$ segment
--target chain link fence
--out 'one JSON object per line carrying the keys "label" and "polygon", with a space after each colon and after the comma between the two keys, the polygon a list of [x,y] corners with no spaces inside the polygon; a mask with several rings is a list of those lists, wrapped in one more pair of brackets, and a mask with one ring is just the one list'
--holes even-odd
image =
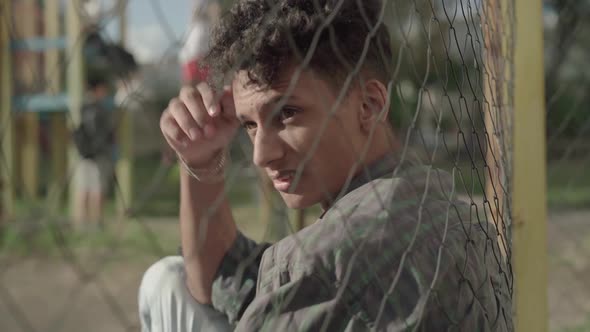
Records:
{"label": "chain link fence", "polygon": [[[159,120],[169,101],[179,93],[184,71],[195,70],[179,64],[178,53],[190,39],[190,33],[177,34],[179,23],[172,6],[185,6],[185,30],[189,32],[190,20],[210,20],[214,25],[234,1],[209,2],[207,7],[183,1],[181,5],[160,1],[43,1],[1,1],[0,20],[2,35],[2,120],[0,128],[3,149],[0,157],[2,200],[0,207],[0,329],[4,331],[132,331],[140,329],[137,294],[143,272],[161,257],[176,254],[180,242],[178,216],[180,176],[176,157],[160,135]],[[514,296],[511,242],[512,217],[511,208],[512,122],[514,58],[514,7],[513,2],[461,0],[451,1],[395,0],[384,2],[375,21],[367,23],[369,27],[383,23],[390,32],[393,55],[383,60],[389,67],[388,83],[389,121],[399,141],[399,162],[419,163],[427,183],[411,206],[416,219],[429,218],[428,183],[445,193],[449,207],[436,212],[446,216],[458,200],[472,224],[485,231],[485,259],[491,261],[506,285],[509,297]],[[590,178],[585,174],[590,128],[587,60],[589,52],[586,16],[590,8],[587,1],[545,1],[545,73],[546,79],[549,224],[549,288],[550,330],[589,329],[590,289],[585,277],[589,267]],[[318,204],[297,212],[286,207],[262,170],[253,165],[253,148],[247,128],[238,132],[229,150],[233,162],[226,173],[226,190],[238,228],[255,241],[275,242],[317,222],[323,211]],[[113,126],[106,125],[104,140],[110,152],[100,162],[86,163],[75,146],[75,133],[88,107],[104,109]],[[158,59],[144,57],[134,34],[127,31],[134,25],[135,10],[150,13],[166,44],[159,45]],[[336,98],[327,105],[335,113],[347,96],[345,85],[357,79],[372,37],[367,37],[357,63],[348,63],[349,72],[336,91]],[[314,44],[306,49],[309,57],[324,46],[339,54],[339,49],[324,40],[325,45]],[[314,65],[301,65],[289,81],[296,86],[302,71]],[[441,173],[450,175],[449,190],[439,189]],[[409,258],[418,245],[411,238],[403,252]],[[318,240],[295,237],[302,249]],[[444,226],[435,256],[446,247]],[[329,26],[331,17],[325,17],[327,35],[339,33]],[[396,284],[383,288],[383,297],[393,294]],[[345,217],[349,211],[336,205],[331,209]],[[107,190],[103,199],[92,194],[96,188]],[[472,254],[466,241],[462,255]],[[434,270],[445,269],[438,259]],[[313,149],[303,160],[315,158]],[[499,320],[508,320],[512,313],[505,313]],[[335,6],[354,1],[334,1]],[[327,187],[319,178],[315,185]],[[319,131],[315,143],[325,134]],[[341,136],[351,136],[343,128]],[[278,13],[270,9],[269,18]],[[253,54],[245,54],[245,63]]]}

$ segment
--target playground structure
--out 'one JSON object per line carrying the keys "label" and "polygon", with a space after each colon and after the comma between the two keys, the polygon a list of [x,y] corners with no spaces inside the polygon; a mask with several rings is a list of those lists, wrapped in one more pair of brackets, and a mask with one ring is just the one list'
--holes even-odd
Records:
{"label": "playground structure", "polygon": [[[49,182],[44,184],[46,205],[53,214],[63,208],[64,190],[78,157],[70,141],[70,132],[80,122],[80,113],[84,98],[86,81],[85,76],[85,58],[93,51],[84,48],[89,18],[85,13],[80,0],[68,1],[62,6],[60,0],[48,0],[40,3],[34,0],[12,1],[2,1],[2,13],[5,24],[0,27],[2,48],[0,72],[2,76],[1,94],[2,154],[4,161],[0,171],[0,220],[10,220],[14,215],[17,195],[32,201],[40,201],[41,190],[40,171],[49,171]],[[121,189],[117,201],[129,202],[131,193],[130,160],[130,123],[124,116],[117,136],[120,149],[120,159],[116,167]],[[117,8],[120,42],[124,42],[126,33],[125,2],[121,2]],[[49,165],[41,165],[41,131],[47,143],[46,149],[51,161]],[[36,19],[17,19],[32,16]]]}

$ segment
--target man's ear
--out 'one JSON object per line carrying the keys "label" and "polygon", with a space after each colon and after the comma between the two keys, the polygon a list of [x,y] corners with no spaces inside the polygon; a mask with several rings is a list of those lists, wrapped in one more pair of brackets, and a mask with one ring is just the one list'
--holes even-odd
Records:
{"label": "man's ear", "polygon": [[381,81],[374,79],[363,82],[361,91],[362,95],[362,100],[361,109],[359,113],[359,121],[362,131],[368,134],[374,126],[387,121],[389,109],[389,93],[387,88]]}

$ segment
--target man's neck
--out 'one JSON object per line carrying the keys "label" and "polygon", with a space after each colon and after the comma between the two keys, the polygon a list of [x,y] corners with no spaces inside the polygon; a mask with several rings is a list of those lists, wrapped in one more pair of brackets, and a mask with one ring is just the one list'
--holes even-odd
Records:
{"label": "man's neck", "polygon": [[363,184],[371,180],[373,178],[381,175],[373,174],[375,166],[387,158],[393,158],[399,149],[394,149],[381,147],[378,149],[369,150],[365,157],[359,156],[360,162],[355,164],[354,169],[352,169],[347,179],[341,188],[336,194],[332,195],[333,200],[327,200],[321,203],[322,209],[326,211],[337,201],[351,191]]}
{"label": "man's neck", "polygon": [[321,203],[322,209],[326,211],[338,200],[352,190],[351,184],[359,186],[356,182],[363,182],[361,177],[365,176],[367,170],[380,161],[386,158],[395,156],[401,150],[401,144],[395,136],[391,127],[388,123],[386,127],[377,128],[372,139],[366,143],[366,150],[358,153],[358,161],[351,170],[347,179],[338,192],[332,195],[333,199],[329,199]]}

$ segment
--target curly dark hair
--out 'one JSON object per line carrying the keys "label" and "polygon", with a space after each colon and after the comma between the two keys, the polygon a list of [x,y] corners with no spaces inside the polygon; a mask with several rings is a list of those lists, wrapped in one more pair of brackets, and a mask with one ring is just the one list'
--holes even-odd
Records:
{"label": "curly dark hair", "polygon": [[362,59],[361,75],[367,74],[387,84],[390,77],[392,56],[390,36],[387,28],[379,19],[382,9],[382,0],[238,0],[229,11],[224,14],[213,32],[211,48],[205,60],[215,76],[220,77],[237,70],[246,70],[251,83],[263,87],[270,86],[287,64],[301,64],[310,49],[313,51],[308,66],[337,87]]}

